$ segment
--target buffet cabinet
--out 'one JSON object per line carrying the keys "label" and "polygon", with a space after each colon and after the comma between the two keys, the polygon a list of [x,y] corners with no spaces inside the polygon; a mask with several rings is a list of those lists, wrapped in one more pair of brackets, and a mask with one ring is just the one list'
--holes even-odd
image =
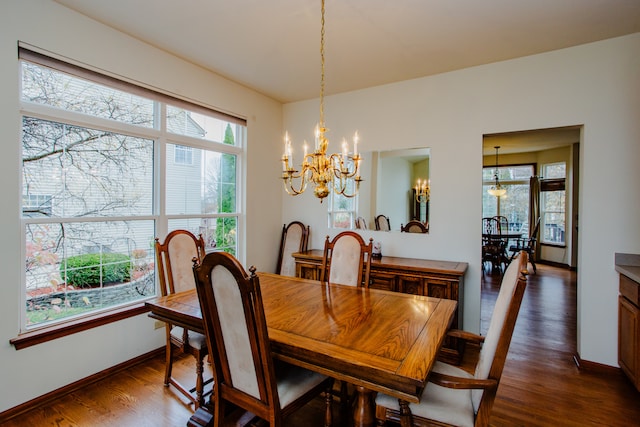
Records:
{"label": "buffet cabinet", "polygon": [[619,325],[618,354],[619,364],[624,373],[631,379],[637,390],[640,390],[640,284],[626,276],[621,274],[619,281]]}
{"label": "buffet cabinet", "polygon": [[[383,256],[379,258],[373,258],[371,262],[370,281],[369,288],[426,296],[456,300],[458,305],[451,327],[455,329],[462,329],[463,323],[463,283],[468,264],[464,262],[442,261]],[[293,254],[296,264],[296,276],[319,281],[322,265],[323,251],[317,249]],[[460,340],[448,337],[443,345],[440,358],[449,363],[460,364],[464,349],[464,343]]]}

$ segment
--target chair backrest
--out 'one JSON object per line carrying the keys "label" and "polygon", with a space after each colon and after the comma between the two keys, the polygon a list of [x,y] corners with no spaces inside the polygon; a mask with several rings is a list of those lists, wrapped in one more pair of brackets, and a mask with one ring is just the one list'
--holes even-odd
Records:
{"label": "chair backrest", "polygon": [[157,269],[162,296],[194,288],[195,284],[192,269],[194,256],[199,260],[203,258],[205,253],[205,244],[202,235],[197,236],[186,230],[174,230],[167,234],[164,243],[160,243],[158,238],[155,238],[155,245]]}
{"label": "chair backrest", "polygon": [[287,225],[283,225],[277,268],[275,273],[282,275],[296,277],[295,260],[292,256],[293,253],[306,251],[307,248],[310,230],[309,226],[305,226],[302,222],[294,221]]}
{"label": "chair backrest", "polygon": [[390,221],[388,217],[384,215],[379,215],[375,217],[375,222],[376,230],[383,231],[390,231]]}
{"label": "chair backrest", "polygon": [[359,216],[358,218],[357,216],[355,223],[356,229],[367,229],[367,227],[366,222],[364,218]]}
{"label": "chair backrest", "polygon": [[258,278],[255,274],[255,268],[250,269],[251,276],[247,275],[243,267],[236,258],[226,252],[214,252],[206,255],[199,266],[194,266],[193,270],[208,344],[213,356],[214,382],[213,396],[235,404],[265,419],[269,419],[268,413],[279,410],[280,406],[260,287]]}
{"label": "chair backrest", "polygon": [[351,231],[344,231],[335,236],[331,241],[328,235],[325,242],[320,280],[347,285],[369,287],[369,282],[371,257],[372,253],[373,239],[369,239],[369,243],[366,244],[360,235]]}
{"label": "chair backrest", "polygon": [[418,233],[426,233],[428,232],[428,228],[421,222],[416,220],[411,220],[405,225],[401,225],[401,232]]}
{"label": "chair backrest", "polygon": [[534,227],[531,232],[529,236],[530,239],[537,239],[537,235],[539,230],[540,222],[540,217],[538,217],[535,223]]}
{"label": "chair backrest", "polygon": [[[474,376],[479,379],[491,378],[499,382],[504,366],[518,314],[526,286],[526,280],[528,256],[526,252],[522,251],[509,265],[503,277],[500,290],[493,311],[490,324],[481,349]],[[495,398],[496,388],[491,392],[480,390],[472,390],[472,401],[478,417],[486,417],[487,425],[491,407]]]}
{"label": "chair backrest", "polygon": [[508,233],[509,231],[509,222],[507,217],[503,216],[497,216],[493,217],[496,218],[498,222],[498,227],[499,233]]}
{"label": "chair backrest", "polygon": [[486,217],[482,219],[483,234],[500,234],[500,224],[497,218],[495,217]]}

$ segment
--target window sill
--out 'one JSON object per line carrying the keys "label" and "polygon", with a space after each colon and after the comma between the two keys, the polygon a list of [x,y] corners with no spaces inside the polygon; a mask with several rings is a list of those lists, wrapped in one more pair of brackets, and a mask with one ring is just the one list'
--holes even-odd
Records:
{"label": "window sill", "polygon": [[540,245],[543,246],[559,248],[566,248],[566,244],[562,243],[549,243],[541,242]]}
{"label": "window sill", "polygon": [[132,306],[87,318],[78,319],[74,321],[54,326],[40,330],[28,332],[21,334],[17,337],[10,340],[10,343],[18,350],[63,337],[128,318],[149,312],[149,308],[143,303]]}

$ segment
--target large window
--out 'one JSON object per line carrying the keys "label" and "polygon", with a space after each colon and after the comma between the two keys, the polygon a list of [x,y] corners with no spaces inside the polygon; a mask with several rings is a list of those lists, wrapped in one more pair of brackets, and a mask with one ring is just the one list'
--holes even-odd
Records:
{"label": "large window", "polygon": [[246,126],[243,121],[88,71],[21,49],[22,179],[22,216],[24,247],[23,315],[22,330],[26,331],[138,303],[156,294],[154,238],[179,227],[204,236],[208,250],[221,250],[238,254],[239,172]]}
{"label": "large window", "polygon": [[498,197],[488,194],[487,190],[495,183],[494,176],[496,171],[496,167],[487,167],[483,168],[483,217],[504,216],[508,218],[509,222],[510,231],[522,231],[526,236],[528,228],[529,192],[530,191],[529,184],[530,177],[534,175],[534,169],[533,165],[522,165],[518,166],[505,166],[497,168],[498,177],[501,185],[507,190],[506,194],[502,197]]}
{"label": "large window", "polygon": [[565,188],[566,170],[566,162],[559,162],[544,165],[542,169],[543,177],[540,182],[541,196],[541,243],[560,245],[565,245],[565,214],[566,192]]}

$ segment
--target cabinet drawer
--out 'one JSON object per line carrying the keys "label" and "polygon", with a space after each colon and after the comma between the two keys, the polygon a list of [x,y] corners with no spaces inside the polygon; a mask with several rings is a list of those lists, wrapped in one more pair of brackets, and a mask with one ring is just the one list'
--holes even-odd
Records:
{"label": "cabinet drawer", "polygon": [[620,276],[620,294],[637,306],[640,306],[640,284],[621,274]]}
{"label": "cabinet drawer", "polygon": [[392,274],[388,274],[379,272],[372,272],[370,275],[370,283],[369,287],[374,289],[378,289],[390,291],[397,291],[396,282],[396,275]]}

